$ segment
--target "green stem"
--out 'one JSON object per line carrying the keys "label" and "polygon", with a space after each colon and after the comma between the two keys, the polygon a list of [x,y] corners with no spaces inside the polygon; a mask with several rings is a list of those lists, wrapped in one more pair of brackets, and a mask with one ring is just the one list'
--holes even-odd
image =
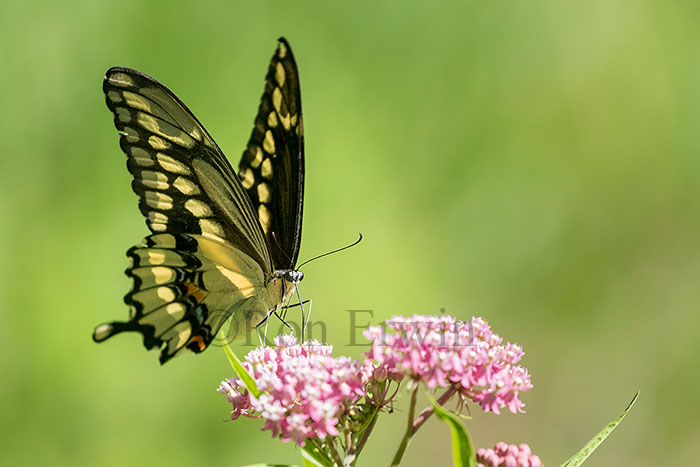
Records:
{"label": "green stem", "polygon": [[[405,434],[391,464],[392,467],[398,466],[403,456],[408,445],[417,431],[427,420],[434,412],[434,408],[430,406],[426,408],[414,419],[416,401],[418,386],[417,384],[412,394],[411,403],[409,411],[409,423]],[[437,400],[441,406],[443,405],[455,394],[456,390],[454,386],[447,389]]]}
{"label": "green stem", "polygon": [[407,428],[391,464],[392,467],[398,466],[401,461],[410,441],[415,433],[414,423],[415,409],[419,385],[415,382],[415,387],[412,392],[408,419]]}
{"label": "green stem", "polygon": [[334,438],[328,436],[327,440],[327,444],[329,447],[330,452],[334,462],[334,465],[341,467],[343,466],[343,462],[336,448]]}
{"label": "green stem", "polygon": [[379,413],[379,407],[375,408],[375,409],[369,424],[366,428],[359,442],[357,443],[353,454],[357,457],[364,447],[378,419]]}
{"label": "green stem", "polygon": [[[427,420],[434,413],[434,409],[431,405],[423,410],[415,420],[414,425],[413,423],[414,432],[418,430]],[[442,406],[455,394],[456,390],[454,386],[448,388],[445,393],[436,400]]]}

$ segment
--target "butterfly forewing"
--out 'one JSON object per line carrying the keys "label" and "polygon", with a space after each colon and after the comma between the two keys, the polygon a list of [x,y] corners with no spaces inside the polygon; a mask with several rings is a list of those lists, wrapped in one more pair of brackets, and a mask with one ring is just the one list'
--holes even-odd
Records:
{"label": "butterfly forewing", "polygon": [[221,239],[233,244],[260,263],[268,273],[272,269],[268,251],[257,217],[246,194],[225,157],[208,133],[180,100],[164,86],[152,78],[134,70],[123,68],[112,68],[107,72],[103,86],[108,106],[115,116],[115,124],[121,135],[120,144],[127,157],[127,166],[133,177],[132,188],[139,196],[139,206],[151,231],[155,233],[165,232],[202,235]]}
{"label": "butterfly forewing", "polygon": [[257,114],[253,131],[239,166],[239,177],[256,211],[267,240],[275,269],[293,269],[299,253],[302,216],[304,161],[303,126],[298,70],[291,50],[285,39],[280,39],[280,44],[271,61],[266,78],[265,88]]}

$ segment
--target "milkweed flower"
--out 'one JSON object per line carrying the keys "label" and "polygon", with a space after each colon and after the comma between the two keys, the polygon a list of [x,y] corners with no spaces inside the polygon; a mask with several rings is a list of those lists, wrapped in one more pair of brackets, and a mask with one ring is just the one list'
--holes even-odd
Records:
{"label": "milkweed flower", "polygon": [[530,375],[524,367],[517,365],[524,353],[518,344],[504,343],[502,338],[493,332],[484,318],[473,317],[470,322],[462,322],[451,316],[429,316],[417,314],[411,317],[396,316],[387,321],[385,326],[373,326],[364,331],[364,336],[373,342],[368,356],[379,367],[384,367],[390,379],[397,381],[407,378],[425,383],[428,388],[442,387],[455,389],[463,398],[468,398],[479,404],[483,410],[499,414],[501,408],[506,407],[513,413],[522,412],[524,405],[519,398],[519,394],[532,388]]}
{"label": "milkweed flower", "polygon": [[526,444],[515,445],[499,442],[493,448],[485,449],[481,448],[477,450],[476,457],[478,467],[541,467],[542,463],[538,456],[532,454],[530,447]]}
{"label": "milkweed flower", "polygon": [[232,405],[231,420],[242,416],[252,418],[263,418],[265,423],[262,429],[271,431],[273,436],[285,442],[293,441],[303,447],[307,438],[323,438],[338,435],[337,423],[340,417],[365,394],[363,387],[372,373],[359,362],[348,357],[331,357],[332,347],[312,340],[300,346],[292,336],[280,336],[275,339],[276,348],[258,347],[247,354],[243,365],[253,378],[261,394],[257,397],[253,396],[238,377],[228,378],[221,383],[218,389]]}

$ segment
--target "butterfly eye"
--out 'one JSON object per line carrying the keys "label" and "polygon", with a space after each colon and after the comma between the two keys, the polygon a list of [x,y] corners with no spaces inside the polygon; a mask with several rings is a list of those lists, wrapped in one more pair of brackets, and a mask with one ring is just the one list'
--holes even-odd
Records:
{"label": "butterfly eye", "polygon": [[301,281],[303,279],[304,275],[301,271],[290,270],[285,273],[285,279],[290,282],[297,283]]}

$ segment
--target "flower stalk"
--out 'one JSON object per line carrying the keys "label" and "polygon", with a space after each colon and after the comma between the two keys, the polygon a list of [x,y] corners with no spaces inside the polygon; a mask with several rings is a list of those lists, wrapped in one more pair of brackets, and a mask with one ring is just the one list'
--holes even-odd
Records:
{"label": "flower stalk", "polygon": [[401,461],[406,450],[416,431],[414,424],[415,407],[416,405],[419,386],[416,384],[414,388],[411,392],[411,399],[409,409],[407,428],[405,433],[396,452],[392,461],[392,467],[398,466]]}

